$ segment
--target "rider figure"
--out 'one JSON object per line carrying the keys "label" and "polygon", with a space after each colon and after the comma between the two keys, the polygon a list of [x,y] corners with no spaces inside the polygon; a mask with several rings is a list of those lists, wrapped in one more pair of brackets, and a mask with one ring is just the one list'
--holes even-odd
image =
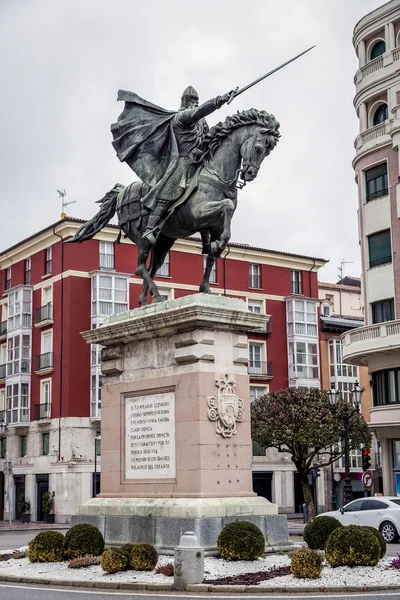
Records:
{"label": "rider figure", "polygon": [[204,118],[226,103],[230,99],[232,92],[219,96],[208,101],[199,106],[199,98],[197,92],[192,86],[187,86],[182,95],[180,109],[173,118],[172,125],[178,146],[179,158],[175,169],[164,186],[149,217],[147,226],[143,236],[154,246],[158,232],[158,226],[168,211],[169,207],[182,195],[187,186],[187,173],[193,154],[201,145],[208,130],[208,126]]}

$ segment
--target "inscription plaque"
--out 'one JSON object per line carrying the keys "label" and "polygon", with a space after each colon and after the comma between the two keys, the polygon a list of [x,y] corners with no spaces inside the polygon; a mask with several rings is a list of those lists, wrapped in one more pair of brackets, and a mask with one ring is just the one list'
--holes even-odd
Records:
{"label": "inscription plaque", "polygon": [[176,474],[175,455],[175,398],[174,391],[156,394],[126,398],[126,479],[140,479],[175,478]]}

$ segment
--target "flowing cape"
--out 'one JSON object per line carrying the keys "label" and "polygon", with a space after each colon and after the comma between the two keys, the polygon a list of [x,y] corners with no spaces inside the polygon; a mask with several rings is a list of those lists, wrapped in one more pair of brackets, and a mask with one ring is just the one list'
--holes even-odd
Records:
{"label": "flowing cape", "polygon": [[139,178],[151,187],[149,194],[142,198],[142,203],[150,209],[154,207],[157,198],[177,166],[179,156],[178,147],[172,124],[177,111],[168,111],[145,100],[132,92],[119,89],[118,100],[125,101],[125,106],[116,123],[111,125],[111,130],[113,137],[113,146],[121,162],[126,162]]}

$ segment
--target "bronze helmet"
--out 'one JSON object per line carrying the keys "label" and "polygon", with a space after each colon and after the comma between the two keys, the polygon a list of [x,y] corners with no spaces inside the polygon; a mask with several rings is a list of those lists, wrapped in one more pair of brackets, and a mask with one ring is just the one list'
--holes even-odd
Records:
{"label": "bronze helmet", "polygon": [[183,92],[182,94],[181,101],[181,108],[185,108],[188,106],[187,101],[190,99],[194,99],[199,100],[199,97],[197,92],[194,87],[193,87],[189,85]]}

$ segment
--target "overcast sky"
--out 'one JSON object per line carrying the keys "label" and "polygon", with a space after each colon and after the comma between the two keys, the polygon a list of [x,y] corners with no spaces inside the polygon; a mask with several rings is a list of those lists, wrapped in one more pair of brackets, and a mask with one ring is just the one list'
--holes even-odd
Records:
{"label": "overcast sky", "polygon": [[282,140],[263,164],[257,179],[240,191],[238,208],[233,221],[233,241],[329,259],[330,263],[320,273],[320,280],[335,281],[341,259],[354,262],[345,266],[345,274],[360,275],[360,262],[356,220],[357,192],[351,163],[359,124],[353,108],[354,76],[358,63],[352,44],[353,27],[360,18],[383,3],[377,0],[166,0],[0,0],[0,180],[1,190],[0,251],[59,219],[61,210],[57,189],[66,188],[68,201],[77,201],[68,207],[69,215],[89,220],[99,207],[94,203],[117,182],[127,184],[137,178],[127,165],[119,162],[111,145],[110,123],[115,122],[124,105],[116,101],[117,89],[128,89],[167,109],[179,108],[181,92],[189,83],[197,89],[202,101],[244,85],[315,43],[317,48],[207,118],[210,126],[234,111],[253,107],[273,113],[281,123]]}

